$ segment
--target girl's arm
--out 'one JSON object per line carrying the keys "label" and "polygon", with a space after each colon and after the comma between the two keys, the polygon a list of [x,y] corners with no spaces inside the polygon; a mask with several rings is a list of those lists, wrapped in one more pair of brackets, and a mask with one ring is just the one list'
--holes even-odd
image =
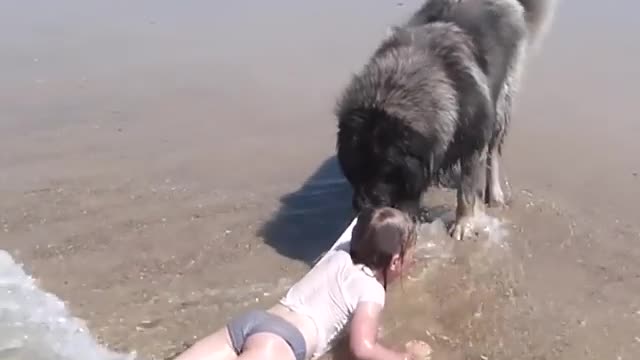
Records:
{"label": "girl's arm", "polygon": [[377,340],[379,320],[383,307],[379,304],[372,302],[360,302],[357,306],[351,321],[350,332],[349,346],[352,353],[358,360],[408,360],[413,359],[411,355],[407,353],[396,352],[379,344]]}

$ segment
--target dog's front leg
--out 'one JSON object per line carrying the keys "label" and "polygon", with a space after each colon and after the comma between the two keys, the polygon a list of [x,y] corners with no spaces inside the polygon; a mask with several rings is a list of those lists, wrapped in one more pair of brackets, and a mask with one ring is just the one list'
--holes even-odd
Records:
{"label": "dog's front leg", "polygon": [[475,219],[480,215],[484,214],[484,193],[486,185],[486,174],[487,146],[461,159],[461,171],[457,193],[457,198],[456,219],[450,230],[451,235],[456,239],[462,240],[470,233],[475,231],[474,227]]}

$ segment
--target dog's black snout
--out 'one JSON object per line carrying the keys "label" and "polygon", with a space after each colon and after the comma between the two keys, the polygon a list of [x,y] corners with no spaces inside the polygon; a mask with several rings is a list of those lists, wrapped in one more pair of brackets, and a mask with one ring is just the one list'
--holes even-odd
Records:
{"label": "dog's black snout", "polygon": [[392,204],[389,200],[387,196],[383,196],[386,194],[381,194],[376,191],[364,188],[362,188],[354,193],[353,202],[353,206],[356,211],[360,211],[366,208],[373,208],[387,206],[392,206]]}
{"label": "dog's black snout", "polygon": [[362,190],[359,190],[354,193],[352,201],[352,205],[355,211],[359,212],[360,211],[371,206],[370,200],[368,198]]}
{"label": "dog's black snout", "polygon": [[420,218],[421,212],[421,208],[420,203],[419,201],[411,200],[406,200],[402,201],[399,201],[395,206],[397,209],[402,211],[409,215],[409,216],[415,220]]}

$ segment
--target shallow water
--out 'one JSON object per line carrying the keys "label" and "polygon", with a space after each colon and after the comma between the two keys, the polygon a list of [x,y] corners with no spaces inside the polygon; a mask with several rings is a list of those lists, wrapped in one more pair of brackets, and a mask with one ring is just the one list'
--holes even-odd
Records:
{"label": "shallow water", "polygon": [[[103,350],[90,339],[99,338],[112,349],[163,359],[222,325],[232,315],[253,306],[268,307],[349,224],[350,192],[334,160],[335,122],[330,110],[351,72],[360,68],[389,26],[402,20],[420,1],[323,1],[311,5],[294,0],[205,2],[137,1],[0,1],[0,66],[5,74],[0,89],[0,244],[51,292],[62,298],[73,315],[86,320],[92,334],[56,327],[55,316],[71,317],[55,304],[39,320],[20,330],[41,342],[26,343],[13,325],[0,324],[5,356],[16,356],[19,345],[32,356],[52,356],[52,345],[77,342],[96,357]],[[552,31],[529,68],[505,150],[505,168],[514,188],[514,204],[486,219],[493,232],[475,241],[455,242],[446,237],[441,223],[423,229],[422,262],[411,278],[392,290],[384,326],[385,339],[393,344],[412,338],[429,339],[446,359],[539,360],[640,359],[640,286],[638,208],[640,196],[640,167],[635,85],[640,81],[637,13],[638,1],[623,0],[612,6],[595,0],[563,1]],[[450,196],[428,202],[449,220],[454,199]],[[29,319],[34,309],[11,300],[12,316]],[[27,285],[28,294],[42,294]]]}
{"label": "shallow water", "polygon": [[98,344],[82,320],[73,317],[66,308],[64,302],[54,295],[38,288],[35,280],[25,273],[6,251],[0,250],[0,359],[7,360],[134,360],[134,355],[117,354]]}
{"label": "shallow water", "polygon": [[[0,354],[0,358],[8,360],[135,360],[135,354],[116,353],[99,344],[84,322],[71,314],[61,299],[40,289],[37,282],[23,270],[7,252],[0,250]],[[392,309],[388,311],[402,315],[419,307],[430,307],[434,300],[427,295],[433,288],[435,278],[446,276],[447,266],[456,262],[455,256],[464,256],[470,261],[469,253],[474,252],[476,260],[486,265],[489,259],[495,259],[495,248],[505,249],[507,231],[503,222],[496,218],[488,215],[478,219],[478,244],[484,244],[465,254],[455,247],[448,235],[443,219],[438,219],[430,224],[421,225],[417,249],[418,266],[402,286],[402,297],[408,293],[421,295],[402,302],[402,309]],[[282,279],[276,284],[252,284],[239,288],[213,289],[206,292],[208,296],[227,302],[249,298],[258,301],[259,297],[280,296],[290,282]],[[388,339],[405,338],[409,334],[418,332],[417,336],[422,338],[429,327],[422,317],[419,322],[403,320],[386,320],[380,335]],[[349,227],[335,245],[348,242]],[[470,271],[476,276],[480,275],[478,262]],[[198,294],[191,294],[186,301],[193,297],[197,303]],[[431,337],[439,336],[434,332],[426,332]]]}
{"label": "shallow water", "polygon": [[[441,209],[440,215],[433,222],[420,225],[416,255],[417,262],[408,277],[391,286],[388,294],[387,305],[380,333],[382,340],[389,344],[401,344],[409,340],[418,339],[429,342],[434,348],[436,359],[479,359],[483,356],[505,359],[510,357],[498,357],[495,340],[483,335],[484,330],[502,334],[505,318],[499,319],[497,314],[508,311],[508,306],[513,307],[516,296],[518,268],[514,267],[513,254],[510,245],[510,232],[513,228],[507,221],[488,214],[476,219],[477,234],[464,241],[455,241],[450,238],[446,225],[451,219],[451,213]],[[329,359],[350,359],[344,343],[339,343],[334,352],[328,355]]]}
{"label": "shallow water", "polygon": [[[497,315],[505,316],[515,297],[517,270],[514,266],[514,260],[509,235],[511,228],[506,222],[492,216],[486,215],[476,221],[478,232],[476,236],[463,242],[452,241],[443,222],[439,220],[422,227],[422,243],[417,254],[422,257],[410,277],[403,281],[390,293],[389,306],[385,319],[387,326],[383,336],[390,343],[402,343],[414,339],[427,340],[434,348],[438,359],[471,359],[485,357],[500,358],[493,339],[483,332],[503,333],[504,320],[498,319]],[[429,250],[425,253],[425,243]]]}

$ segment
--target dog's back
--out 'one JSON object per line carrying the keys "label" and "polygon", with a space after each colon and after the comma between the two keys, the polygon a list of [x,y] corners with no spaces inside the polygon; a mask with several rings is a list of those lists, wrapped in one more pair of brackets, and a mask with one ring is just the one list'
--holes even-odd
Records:
{"label": "dog's back", "polygon": [[[477,51],[470,36],[453,23],[433,23],[409,28],[394,28],[392,32],[378,48],[362,72],[354,76],[338,104],[336,115],[339,121],[338,142],[338,157],[348,179],[364,173],[390,158],[384,149],[372,149],[383,144],[376,136],[395,134],[393,147],[402,147],[401,152],[419,159],[431,177],[438,168],[457,156],[450,153],[464,151],[461,147],[450,146],[457,138],[466,139],[459,144],[474,144],[488,141],[492,126],[489,122],[494,118],[486,76],[477,64]],[[398,127],[411,130],[402,131]]]}
{"label": "dog's back", "polygon": [[341,168],[354,190],[354,208],[358,210],[365,206],[396,206],[416,215],[422,192],[437,179],[438,172],[455,164],[465,168],[459,181],[455,236],[461,238],[467,222],[481,207],[485,174],[490,176],[487,194],[493,203],[505,203],[499,186],[498,157],[509,120],[511,103],[527,47],[543,23],[544,13],[534,2],[549,2],[554,0],[428,0],[405,25],[394,29],[378,48],[362,71],[353,78],[337,105],[338,128],[337,151]]}
{"label": "dog's back", "polygon": [[[521,76],[527,58],[543,40],[551,22],[557,0],[426,0],[404,26],[412,27],[435,22],[453,22],[471,34],[481,53],[479,61],[488,77],[493,99],[496,106],[497,118],[495,133],[490,146],[491,157],[496,158],[501,153],[503,140],[511,121],[513,103],[520,84]],[[441,173],[439,182],[447,186],[452,186],[456,181],[458,169]],[[498,189],[497,175],[493,174],[492,187]],[[497,169],[497,163],[492,167]]]}
{"label": "dog's back", "polygon": [[477,51],[476,60],[489,79],[489,86],[495,102],[509,71],[510,62],[519,50],[527,35],[527,26],[523,6],[515,0],[428,0],[414,15],[408,22],[407,27],[413,27],[428,23],[445,22],[450,22],[462,29],[472,38]]}
{"label": "dog's back", "polygon": [[426,0],[420,9],[416,11],[406,24],[408,26],[416,26],[438,21],[449,21],[453,19],[456,9],[470,5],[474,6],[478,5],[485,9],[493,9],[501,13],[506,9],[510,12],[520,8],[525,19],[529,40],[533,42],[542,38],[545,34],[551,21],[557,0]]}

